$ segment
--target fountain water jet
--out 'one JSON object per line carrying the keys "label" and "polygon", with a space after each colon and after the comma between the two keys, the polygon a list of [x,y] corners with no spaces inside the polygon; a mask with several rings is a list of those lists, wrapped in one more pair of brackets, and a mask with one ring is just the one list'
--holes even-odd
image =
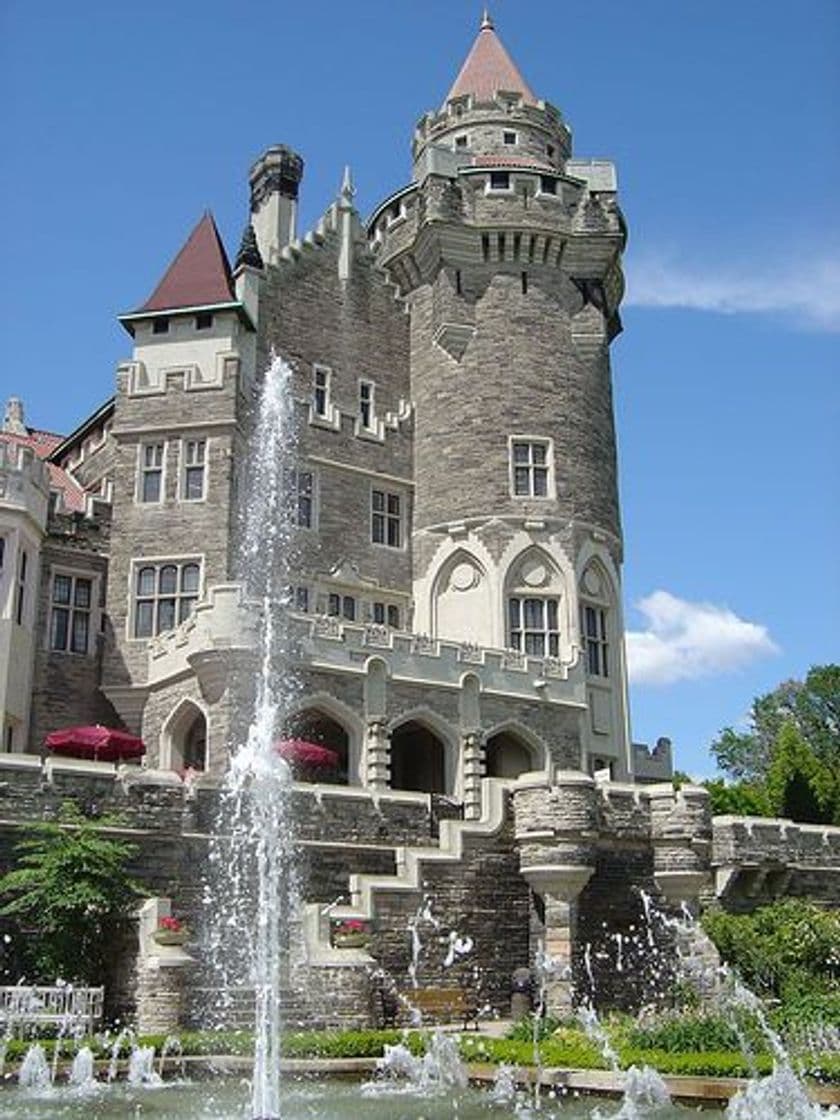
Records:
{"label": "fountain water jet", "polygon": [[281,999],[284,956],[283,933],[297,900],[291,823],[291,781],[289,769],[274,747],[293,692],[282,608],[286,604],[293,529],[289,495],[295,448],[290,366],[274,355],[264,378],[253,439],[244,538],[243,565],[248,597],[259,605],[258,658],[253,716],[245,741],[232,757],[223,798],[223,854],[215,860],[227,870],[226,910],[220,941],[235,940],[245,947],[255,998],[255,1040],[251,1111],[254,1120],[276,1120],[281,1116],[280,1071]]}

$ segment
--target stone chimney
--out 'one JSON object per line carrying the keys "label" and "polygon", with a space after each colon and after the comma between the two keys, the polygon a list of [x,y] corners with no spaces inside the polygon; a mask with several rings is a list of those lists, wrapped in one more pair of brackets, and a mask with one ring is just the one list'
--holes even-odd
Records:
{"label": "stone chimney", "polygon": [[252,223],[260,255],[267,264],[276,263],[281,249],[294,240],[296,235],[297,204],[299,185],[302,178],[304,165],[301,157],[285,145],[273,145],[255,163],[251,169],[249,177],[251,196],[250,206]]}

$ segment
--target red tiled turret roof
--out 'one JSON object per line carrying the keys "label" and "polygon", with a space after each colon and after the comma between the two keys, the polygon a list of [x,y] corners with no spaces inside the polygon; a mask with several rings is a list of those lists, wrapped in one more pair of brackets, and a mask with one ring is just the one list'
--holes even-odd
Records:
{"label": "red tiled turret roof", "polygon": [[235,301],[229,262],[217,228],[211,214],[207,211],[201,219],[145,304],[138,309],[138,313],[176,310],[180,308],[205,306]]}
{"label": "red tiled turret roof", "polygon": [[478,101],[484,102],[491,101],[497,90],[520,92],[527,103],[536,104],[537,99],[496,34],[492,21],[485,11],[479,33],[447,97],[447,101],[453,98],[470,94]]}

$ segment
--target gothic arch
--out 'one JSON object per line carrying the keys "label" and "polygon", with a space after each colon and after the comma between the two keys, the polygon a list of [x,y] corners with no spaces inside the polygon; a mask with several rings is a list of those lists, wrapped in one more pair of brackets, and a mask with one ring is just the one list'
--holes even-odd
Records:
{"label": "gothic arch", "polygon": [[401,714],[390,723],[391,749],[392,789],[414,789],[430,793],[438,793],[454,796],[459,796],[460,777],[458,736],[450,726],[434,712],[426,708],[418,708]]}
{"label": "gothic arch", "polygon": [[548,551],[538,545],[532,544],[519,552],[510,560],[505,570],[503,584],[503,607],[505,622],[505,645],[529,655],[561,658],[568,639],[570,624],[569,611],[569,598],[565,576],[560,566]]}
{"label": "gothic arch", "polygon": [[507,720],[492,728],[485,737],[486,776],[513,779],[525,772],[546,770],[550,759],[550,752],[542,739],[529,728],[515,720]]}
{"label": "gothic arch", "polygon": [[491,619],[493,595],[487,566],[471,551],[459,544],[440,565],[433,580],[431,595],[431,613],[432,633],[437,638],[474,642],[486,646],[492,645]]}
{"label": "gothic arch", "polygon": [[318,692],[299,697],[285,720],[285,730],[294,737],[296,726],[304,732],[301,737],[306,737],[306,721],[314,722],[319,713],[340,730],[346,738],[345,742],[325,723],[321,733],[310,728],[309,734],[315,739],[339,754],[343,780],[348,785],[361,785],[360,768],[361,753],[364,733],[364,725],[360,717],[353,709],[328,693]]}
{"label": "gothic arch", "polygon": [[199,702],[189,698],[181,698],[165,721],[160,733],[160,769],[182,771],[188,769],[203,771],[209,768],[209,722],[206,710]]}

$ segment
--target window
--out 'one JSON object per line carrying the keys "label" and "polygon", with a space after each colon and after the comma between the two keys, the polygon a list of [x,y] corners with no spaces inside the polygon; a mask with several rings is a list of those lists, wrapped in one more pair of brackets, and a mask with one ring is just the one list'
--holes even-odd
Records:
{"label": "window", "polygon": [[330,593],[328,597],[328,615],[335,617],[340,616],[349,621],[354,621],[356,616],[356,600],[351,596],[342,596],[336,593]]}
{"label": "window", "polygon": [[401,495],[375,489],[371,493],[371,511],[372,515],[371,528],[372,539],[373,543],[395,548],[400,548],[402,544],[401,521]]}
{"label": "window", "polygon": [[455,150],[468,148],[468,134],[462,134],[455,137]]}
{"label": "window", "polygon": [[211,328],[213,323],[213,314],[208,312],[203,313],[198,313],[195,318],[195,324],[196,330],[206,330]]}
{"label": "window", "polygon": [[15,728],[13,724],[7,723],[5,730],[4,747],[6,753],[13,753],[14,748]]}
{"label": "window", "polygon": [[169,332],[169,319],[165,317],[160,317],[153,320],[152,329],[154,334],[164,334]]}
{"label": "window", "polygon": [[546,144],[546,153],[549,159],[553,159],[555,155],[555,148],[553,144]]}
{"label": "window", "polygon": [[93,582],[91,578],[57,573],[53,575],[49,635],[50,650],[80,654],[88,653],[91,626],[92,594]]}
{"label": "window", "polygon": [[540,185],[540,189],[541,193],[557,196],[557,181],[553,176],[545,176],[541,176]]}
{"label": "window", "polygon": [[310,529],[314,527],[314,477],[312,472],[293,469],[286,473],[286,498],[288,502],[288,515],[290,522],[298,527]]}
{"label": "window", "polygon": [[297,586],[292,589],[292,593],[291,600],[293,605],[293,609],[302,613],[308,613],[309,609],[309,591],[308,587],[302,586]]}
{"label": "window", "polygon": [[20,554],[18,569],[18,579],[16,591],[15,618],[18,625],[23,625],[25,605],[28,556],[26,551],[22,550]]}
{"label": "window", "polygon": [[182,445],[184,458],[183,465],[182,496],[184,501],[199,501],[204,499],[205,493],[206,440],[202,439],[185,440]]}
{"label": "window", "polygon": [[511,444],[511,470],[513,495],[519,497],[549,497],[550,447],[550,440],[526,440],[512,439]]}
{"label": "window", "polygon": [[134,598],[134,638],[151,637],[173,628],[188,617],[198,599],[200,584],[200,564],[195,560],[175,562],[136,563]]}
{"label": "window", "polygon": [[141,503],[160,503],[162,499],[162,489],[165,448],[165,443],[141,444],[140,451],[140,474],[138,498]]}
{"label": "window", "polygon": [[507,131],[503,131],[503,141],[505,145],[512,146],[517,144],[517,133],[514,131]]}
{"label": "window", "polygon": [[555,657],[559,655],[559,643],[558,602],[557,598],[527,598],[515,596],[508,599],[510,646],[515,649],[530,655],[539,656],[549,655]]}
{"label": "window", "polygon": [[510,176],[508,172],[490,172],[489,190],[510,190]]}
{"label": "window", "polygon": [[374,383],[367,381],[359,381],[359,413],[360,423],[363,428],[369,430],[373,428],[374,406]]}
{"label": "window", "polygon": [[327,418],[329,409],[330,371],[325,367],[314,366],[313,408],[315,416]]}
{"label": "window", "polygon": [[378,625],[386,625],[391,628],[395,629],[399,629],[399,608],[392,604],[386,604],[382,602],[374,602],[372,605],[372,612],[373,622]]}
{"label": "window", "polygon": [[6,541],[5,537],[0,537],[0,571],[1,573],[4,565],[5,549]]}
{"label": "window", "polygon": [[586,664],[587,671],[590,675],[608,677],[608,647],[606,619],[607,615],[606,609],[596,605],[582,604],[582,612],[581,627],[585,646]]}

